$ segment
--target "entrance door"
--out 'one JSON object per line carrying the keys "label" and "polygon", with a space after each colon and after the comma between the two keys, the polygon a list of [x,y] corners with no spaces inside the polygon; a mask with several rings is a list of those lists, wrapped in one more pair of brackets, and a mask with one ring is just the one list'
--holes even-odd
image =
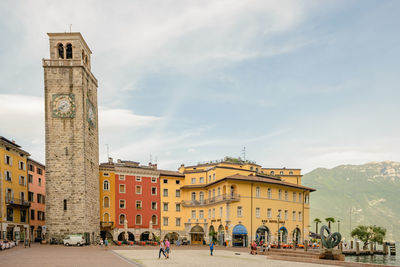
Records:
{"label": "entrance door", "polygon": [[192,234],[191,235],[191,243],[194,244],[203,244],[203,234],[200,234],[194,233]]}

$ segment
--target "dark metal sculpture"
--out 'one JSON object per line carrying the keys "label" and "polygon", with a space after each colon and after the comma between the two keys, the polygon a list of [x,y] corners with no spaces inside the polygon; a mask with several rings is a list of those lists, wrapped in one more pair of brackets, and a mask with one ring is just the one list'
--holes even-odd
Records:
{"label": "dark metal sculpture", "polygon": [[[325,225],[323,225],[320,230],[321,239],[322,243],[325,248],[332,249],[337,246],[340,242],[342,238],[341,234],[338,232],[331,233],[331,230]],[[325,236],[325,231],[327,232],[327,236]]]}

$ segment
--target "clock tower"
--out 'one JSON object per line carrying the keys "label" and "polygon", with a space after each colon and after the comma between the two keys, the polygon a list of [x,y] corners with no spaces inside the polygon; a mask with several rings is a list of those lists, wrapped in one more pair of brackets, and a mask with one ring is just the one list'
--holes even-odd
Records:
{"label": "clock tower", "polygon": [[91,71],[91,51],[80,33],[48,33],[50,44],[50,59],[43,59],[45,99],[46,160],[46,238],[49,242],[53,237],[59,240],[70,234],[83,234],[88,242],[98,241],[100,232],[99,203],[99,189],[98,128],[97,89],[98,83]]}

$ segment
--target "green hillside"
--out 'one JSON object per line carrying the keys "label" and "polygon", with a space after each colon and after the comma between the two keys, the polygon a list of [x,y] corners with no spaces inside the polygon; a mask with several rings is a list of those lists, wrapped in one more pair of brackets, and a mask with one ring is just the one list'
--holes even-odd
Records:
{"label": "green hillside", "polygon": [[[340,231],[345,238],[348,239],[350,230],[350,209],[351,211],[351,224],[353,229],[356,225],[362,224],[382,226],[387,229],[387,240],[400,241],[400,163],[396,162],[387,161],[376,163],[374,162],[362,165],[341,165],[331,169],[318,168],[304,175],[302,184],[318,189],[312,193],[310,199],[311,209],[310,222],[319,217],[324,222],[326,217],[333,217],[340,220]],[[338,222],[332,225],[334,231],[338,231]],[[315,224],[311,222],[311,230],[315,232]]]}

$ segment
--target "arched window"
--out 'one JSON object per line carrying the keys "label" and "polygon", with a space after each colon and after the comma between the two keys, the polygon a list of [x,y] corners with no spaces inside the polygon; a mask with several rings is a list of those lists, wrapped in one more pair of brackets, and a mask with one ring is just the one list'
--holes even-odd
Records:
{"label": "arched window", "polygon": [[120,214],[119,219],[119,224],[122,225],[124,224],[125,219],[125,215],[124,214]]}
{"label": "arched window", "polygon": [[110,206],[110,204],[109,197],[105,196],[107,197],[104,197],[103,207],[105,208],[109,208]]}
{"label": "arched window", "polygon": [[196,201],[196,194],[197,193],[193,192],[191,194],[192,201]]}
{"label": "arched window", "polygon": [[256,197],[260,197],[260,187],[256,187]]}
{"label": "arched window", "polygon": [[151,221],[152,223],[152,225],[157,225],[157,216],[156,215],[152,215]]}
{"label": "arched window", "polygon": [[110,217],[108,213],[104,213],[103,217],[103,221],[105,222],[109,222],[110,221]]}
{"label": "arched window", "polygon": [[272,195],[271,188],[268,188],[267,193],[267,198],[270,199],[272,198]]}
{"label": "arched window", "polygon": [[62,59],[64,59],[64,49],[63,44],[59,43],[57,48],[58,50],[58,57]]}
{"label": "arched window", "polygon": [[274,171],[271,171],[270,174],[273,175],[274,175]]}
{"label": "arched window", "polygon": [[141,215],[137,214],[139,215],[136,215],[136,225],[141,225],[142,223],[142,219]]}
{"label": "arched window", "polygon": [[73,55],[72,50],[72,44],[67,44],[66,49],[66,58],[68,59],[72,59]]}
{"label": "arched window", "polygon": [[204,192],[200,192],[199,194],[200,202],[203,202],[204,200]]}
{"label": "arched window", "polygon": [[108,180],[104,180],[103,185],[103,190],[109,191],[109,181]]}

